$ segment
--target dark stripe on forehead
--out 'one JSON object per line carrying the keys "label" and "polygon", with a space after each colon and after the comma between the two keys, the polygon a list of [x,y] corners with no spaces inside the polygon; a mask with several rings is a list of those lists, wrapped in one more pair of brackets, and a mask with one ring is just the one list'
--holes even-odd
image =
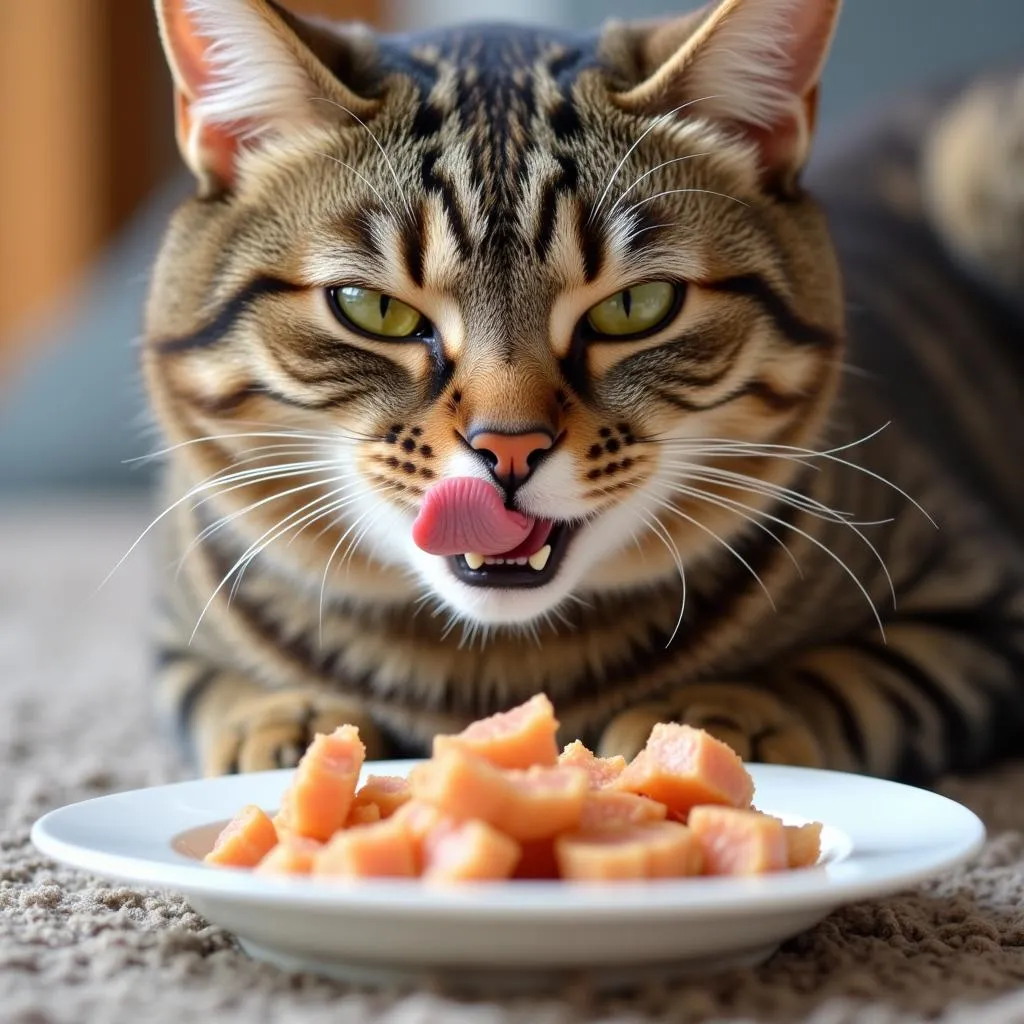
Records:
{"label": "dark stripe on forehead", "polygon": [[778,330],[792,343],[799,346],[830,348],[837,346],[839,338],[833,333],[806,321],[799,317],[763,277],[754,273],[711,282],[701,282],[701,286],[711,290],[753,299],[774,322]]}
{"label": "dark stripe on forehead", "polygon": [[[439,195],[453,232],[460,255],[464,260],[470,257],[472,249],[467,226],[458,202],[454,187],[436,172],[435,167],[441,152],[433,149],[424,154],[421,166],[421,177],[424,190],[429,193],[434,192]],[[422,245],[422,225],[420,229]]]}
{"label": "dark stripe on forehead", "polygon": [[545,184],[541,191],[537,216],[538,227],[534,242],[535,251],[540,260],[546,259],[553,239],[556,224],[557,204],[559,195],[572,193],[577,189],[579,180],[579,168],[574,158],[566,155],[555,155],[559,168],[559,173]]}
{"label": "dark stripe on forehead", "polygon": [[219,343],[235,324],[261,297],[299,291],[303,286],[274,277],[264,276],[255,279],[229,299],[222,307],[214,319],[190,334],[154,341],[154,346],[161,354],[174,354],[211,347]]}
{"label": "dark stripe on forehead", "polygon": [[604,244],[598,224],[591,220],[588,206],[582,202],[577,205],[577,234],[583,260],[585,281],[590,284],[598,277],[604,264],[605,256]]}
{"label": "dark stripe on forehead", "polygon": [[416,204],[413,221],[406,219],[403,223],[401,239],[402,250],[407,272],[411,280],[419,287],[423,287],[424,281],[424,257],[425,239],[424,210],[422,204]]}

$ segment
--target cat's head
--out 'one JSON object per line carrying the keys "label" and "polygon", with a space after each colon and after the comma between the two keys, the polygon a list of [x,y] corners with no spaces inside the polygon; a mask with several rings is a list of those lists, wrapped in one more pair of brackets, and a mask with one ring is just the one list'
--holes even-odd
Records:
{"label": "cat's head", "polygon": [[611,24],[592,36],[492,25],[401,37],[298,19],[267,0],[156,0],[174,81],[179,146],[200,187],[175,216],[157,264],[149,306],[145,366],[155,411],[194,481],[219,472],[216,485],[199,492],[234,531],[311,576],[333,556],[332,585],[387,602],[408,594],[410,573],[437,603],[473,622],[516,624],[547,615],[573,595],[661,584],[743,530],[780,495],[798,467],[783,453],[815,443],[826,421],[840,365],[843,303],[824,219],[798,184],[814,125],[818,81],[840,0],[728,0],[665,22]]}

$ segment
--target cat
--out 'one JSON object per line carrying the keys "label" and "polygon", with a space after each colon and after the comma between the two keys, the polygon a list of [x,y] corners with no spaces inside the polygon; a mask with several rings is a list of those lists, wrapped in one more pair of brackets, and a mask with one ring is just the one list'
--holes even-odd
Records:
{"label": "cat", "polygon": [[920,782],[987,763],[1018,743],[1024,714],[1024,486],[1019,395],[1024,339],[1024,76],[994,74],[914,99],[808,181],[820,76],[840,15],[840,0],[726,0],[663,21],[610,23],[594,34],[486,24],[404,35],[298,17],[270,0],[156,0],[156,14],[175,89],[176,138],[197,190],[174,214],[153,271],[141,360],[153,415],[165,441],[164,508],[155,525],[163,571],[156,628],[158,703],[208,775],[294,765],[315,733],[357,723],[371,757],[423,755],[433,737],[546,691],[568,738],[631,757],[660,719],[705,727],[749,760],[838,769]]}

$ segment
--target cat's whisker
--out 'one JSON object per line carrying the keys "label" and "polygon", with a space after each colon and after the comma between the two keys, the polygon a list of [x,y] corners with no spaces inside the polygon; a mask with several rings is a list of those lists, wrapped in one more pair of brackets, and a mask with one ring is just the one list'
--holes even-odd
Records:
{"label": "cat's whisker", "polygon": [[[776,533],[753,516],[740,512],[736,512],[754,527],[763,532],[779,546],[786,554],[793,565],[796,572],[802,580],[804,576],[802,568],[794,555],[788,546]],[[685,474],[684,479],[700,480],[698,477]],[[699,482],[709,482],[713,483],[718,481],[703,480]]]}
{"label": "cat's whisker", "polygon": [[[282,528],[278,532],[249,557],[236,574],[229,594],[228,603],[232,601],[240,586],[245,573],[254,560],[274,542],[289,532],[295,531],[289,541],[288,546],[309,525],[351,503],[354,498],[342,498],[330,500],[332,495],[340,493],[345,489],[339,488],[313,500],[278,523]],[[293,522],[288,523],[298,514],[310,509],[306,515]]]}
{"label": "cat's whisker", "polygon": [[649,176],[666,167],[675,164],[684,162],[701,157],[712,155],[710,151],[699,153],[689,154],[663,161],[638,176],[629,187],[622,191],[608,211],[609,218],[629,192]]}
{"label": "cat's whisker", "polygon": [[[227,583],[241,567],[246,564],[278,536],[282,521],[280,521],[263,533],[256,541],[252,542],[246,550],[236,561],[223,577],[205,604],[199,615],[188,641],[190,647],[206,615],[215,600]],[[287,522],[306,509],[324,500],[322,495],[305,506],[291,513],[283,522]]]}
{"label": "cat's whisker", "polygon": [[813,516],[843,525],[850,524],[861,527],[885,525],[892,521],[891,517],[883,520],[857,520],[853,514],[834,509],[826,504],[796,490],[765,480],[701,463],[673,462],[669,468],[674,473],[684,478],[760,494],[804,511]]}
{"label": "cat's whisker", "polygon": [[[655,498],[656,502],[668,512],[688,522],[709,536],[723,546],[754,578],[764,593],[773,610],[778,611],[773,597],[761,577],[745,557],[737,551],[735,547],[710,528],[693,517],[682,511],[671,502],[665,499]],[[788,550],[783,543],[782,548]]]}
{"label": "cat's whisker", "polygon": [[[773,515],[724,497],[710,495],[698,489],[677,486],[676,491],[694,499],[718,505],[734,512],[742,509],[764,518],[792,531],[809,542],[831,558],[854,583],[864,598],[870,609],[884,642],[886,637],[881,617],[872,598],[864,585],[846,563],[825,544],[806,531]],[[879,561],[893,595],[893,601],[895,605],[895,593],[891,576],[887,567],[874,545],[861,534],[861,538]]]}
{"label": "cat's whisker", "polygon": [[153,452],[123,460],[123,464],[151,461],[185,448],[200,444],[243,438],[282,438],[292,440],[305,440],[329,443],[382,440],[382,438],[369,436],[362,437],[343,434],[313,434],[303,431],[275,430],[274,431],[236,432],[224,434],[207,435],[180,442]]}
{"label": "cat's whisker", "polygon": [[[795,456],[794,461],[805,459],[821,459],[861,473],[879,482],[899,495],[915,507],[929,522],[933,527],[938,528],[936,521],[914,498],[892,481],[870,469],[840,457],[837,453],[846,450],[870,440],[882,432],[889,425],[888,423],[863,437],[834,448],[820,451],[770,443],[738,442],[721,439],[702,438],[696,444],[709,449],[704,453],[716,456],[749,457],[778,457]],[[672,441],[664,442],[667,450],[695,454],[695,446],[685,445],[673,449]]]}
{"label": "cat's whisker", "polygon": [[[232,512],[221,516],[198,533],[184,550],[178,565],[177,576],[191,552],[211,536],[238,519],[245,516],[270,503],[316,487],[323,487],[347,479],[345,476],[337,476],[315,481],[279,492],[273,494]],[[328,493],[337,493],[351,488],[356,485],[351,483]]]}
{"label": "cat's whisker", "polygon": [[[97,592],[103,588],[117,571],[159,523],[181,506],[203,492],[222,484],[236,482],[240,477],[231,475],[223,478],[222,471],[212,475],[193,487],[169,505],[153,519],[134,541],[97,587]],[[240,471],[242,478],[248,481],[247,487],[258,481],[259,474],[274,467],[264,467],[259,470],[250,470]],[[296,476],[309,472],[308,467],[304,469],[291,471],[290,475]],[[330,460],[324,465],[337,465],[336,460]],[[193,508],[198,508],[202,501]]]}
{"label": "cat's whisker", "polygon": [[[318,629],[321,645],[323,638],[323,622],[324,602],[331,565],[335,557],[348,538],[358,527],[362,521],[376,510],[371,505],[349,525],[334,546],[327,559],[322,576],[319,599]],[[366,483],[366,488],[371,493],[382,493],[379,485]],[[394,489],[392,484],[384,483],[386,487]],[[357,541],[352,544],[352,552],[357,545]]]}
{"label": "cat's whisker", "polygon": [[319,155],[341,166],[349,171],[362,181],[374,194],[392,217],[397,223],[401,220],[394,208],[390,203],[366,176],[365,176],[346,162],[339,159],[330,154],[321,152]]}
{"label": "cat's whisker", "polygon": [[637,201],[627,208],[626,213],[631,213],[640,207],[663,197],[678,194],[704,194],[727,199],[745,207],[749,207],[748,203],[734,196],[713,190],[702,188],[678,188],[663,191]]}
{"label": "cat's whisker", "polygon": [[675,543],[670,534],[659,520],[656,514],[650,514],[645,511],[633,513],[664,544],[675,564],[679,574],[682,591],[680,608],[676,623],[666,645],[666,649],[672,644],[684,620],[687,597],[687,582],[682,557]]}
{"label": "cat's whisker", "polygon": [[587,221],[588,225],[593,222],[605,201],[619,173],[631,155],[648,135],[663,123],[673,117],[681,111],[698,103],[722,97],[717,95],[708,95],[691,100],[679,105],[671,110],[654,118],[651,122],[631,145],[615,167],[603,191],[592,208]]}
{"label": "cat's whisker", "polygon": [[402,198],[411,222],[416,220],[407,194],[407,190],[403,185],[387,152],[377,136],[359,116],[342,104],[327,97],[316,97],[315,99],[325,102],[341,110],[353,118],[369,135],[380,152],[395,182],[399,194]]}

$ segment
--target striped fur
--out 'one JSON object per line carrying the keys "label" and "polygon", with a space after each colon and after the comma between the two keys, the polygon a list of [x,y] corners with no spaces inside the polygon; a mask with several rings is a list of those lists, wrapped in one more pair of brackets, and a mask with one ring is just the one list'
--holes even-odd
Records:
{"label": "striped fur", "polygon": [[[806,23],[807,53],[779,27],[839,6],[812,0],[735,0],[667,26],[610,26],[596,38],[514,27],[473,27],[402,38],[300,21],[261,0],[188,0],[209,33],[253,3],[244,31],[272,32],[254,63],[302,51],[284,94],[292,106],[305,73],[327,111],[293,126],[274,109],[273,87],[245,91],[246,55],[225,42],[233,77],[190,108],[188,158],[203,190],[175,213],[154,272],[143,361],[153,408],[169,449],[159,533],[166,574],[156,632],[160,702],[210,774],[293,763],[314,731],[354,719],[380,754],[419,754],[433,735],[546,690],[555,702],[566,736],[632,754],[655,720],[674,716],[710,728],[749,758],[850,769],[919,780],[983,763],[1020,741],[1024,652],[1024,488],[1020,476],[1021,313],[1004,296],[1017,285],[1024,237],[1018,148],[1000,143],[996,167],[957,149],[962,136],[978,151],[995,130],[1024,138],[1024,91],[1012,76],[934,94],[894,114],[804,187],[795,183],[813,124],[814,83],[833,23]],[[457,438],[482,421],[502,430],[546,428],[562,440],[514,499],[524,512],[582,524],[554,581],[532,591],[469,588],[410,541],[411,519],[431,483],[451,475],[487,476],[486,465]],[[685,300],[670,325],[639,341],[587,343],[576,327],[588,307],[629,284],[667,279],[685,282]],[[397,343],[358,337],[331,317],[324,290],[348,282],[380,290],[419,308],[437,328],[434,340]],[[738,39],[754,61],[764,32],[786,75],[771,111],[741,101],[704,111],[690,88],[762,80],[734,65]],[[234,94],[259,97],[238,147],[225,133]],[[174,2],[161,0],[165,39],[173,52]],[[198,88],[171,53],[180,93]],[[356,120],[337,108],[341,94],[360,104]],[[987,217],[972,218],[961,196],[974,195]],[[723,32],[729,49],[704,52]]]}

